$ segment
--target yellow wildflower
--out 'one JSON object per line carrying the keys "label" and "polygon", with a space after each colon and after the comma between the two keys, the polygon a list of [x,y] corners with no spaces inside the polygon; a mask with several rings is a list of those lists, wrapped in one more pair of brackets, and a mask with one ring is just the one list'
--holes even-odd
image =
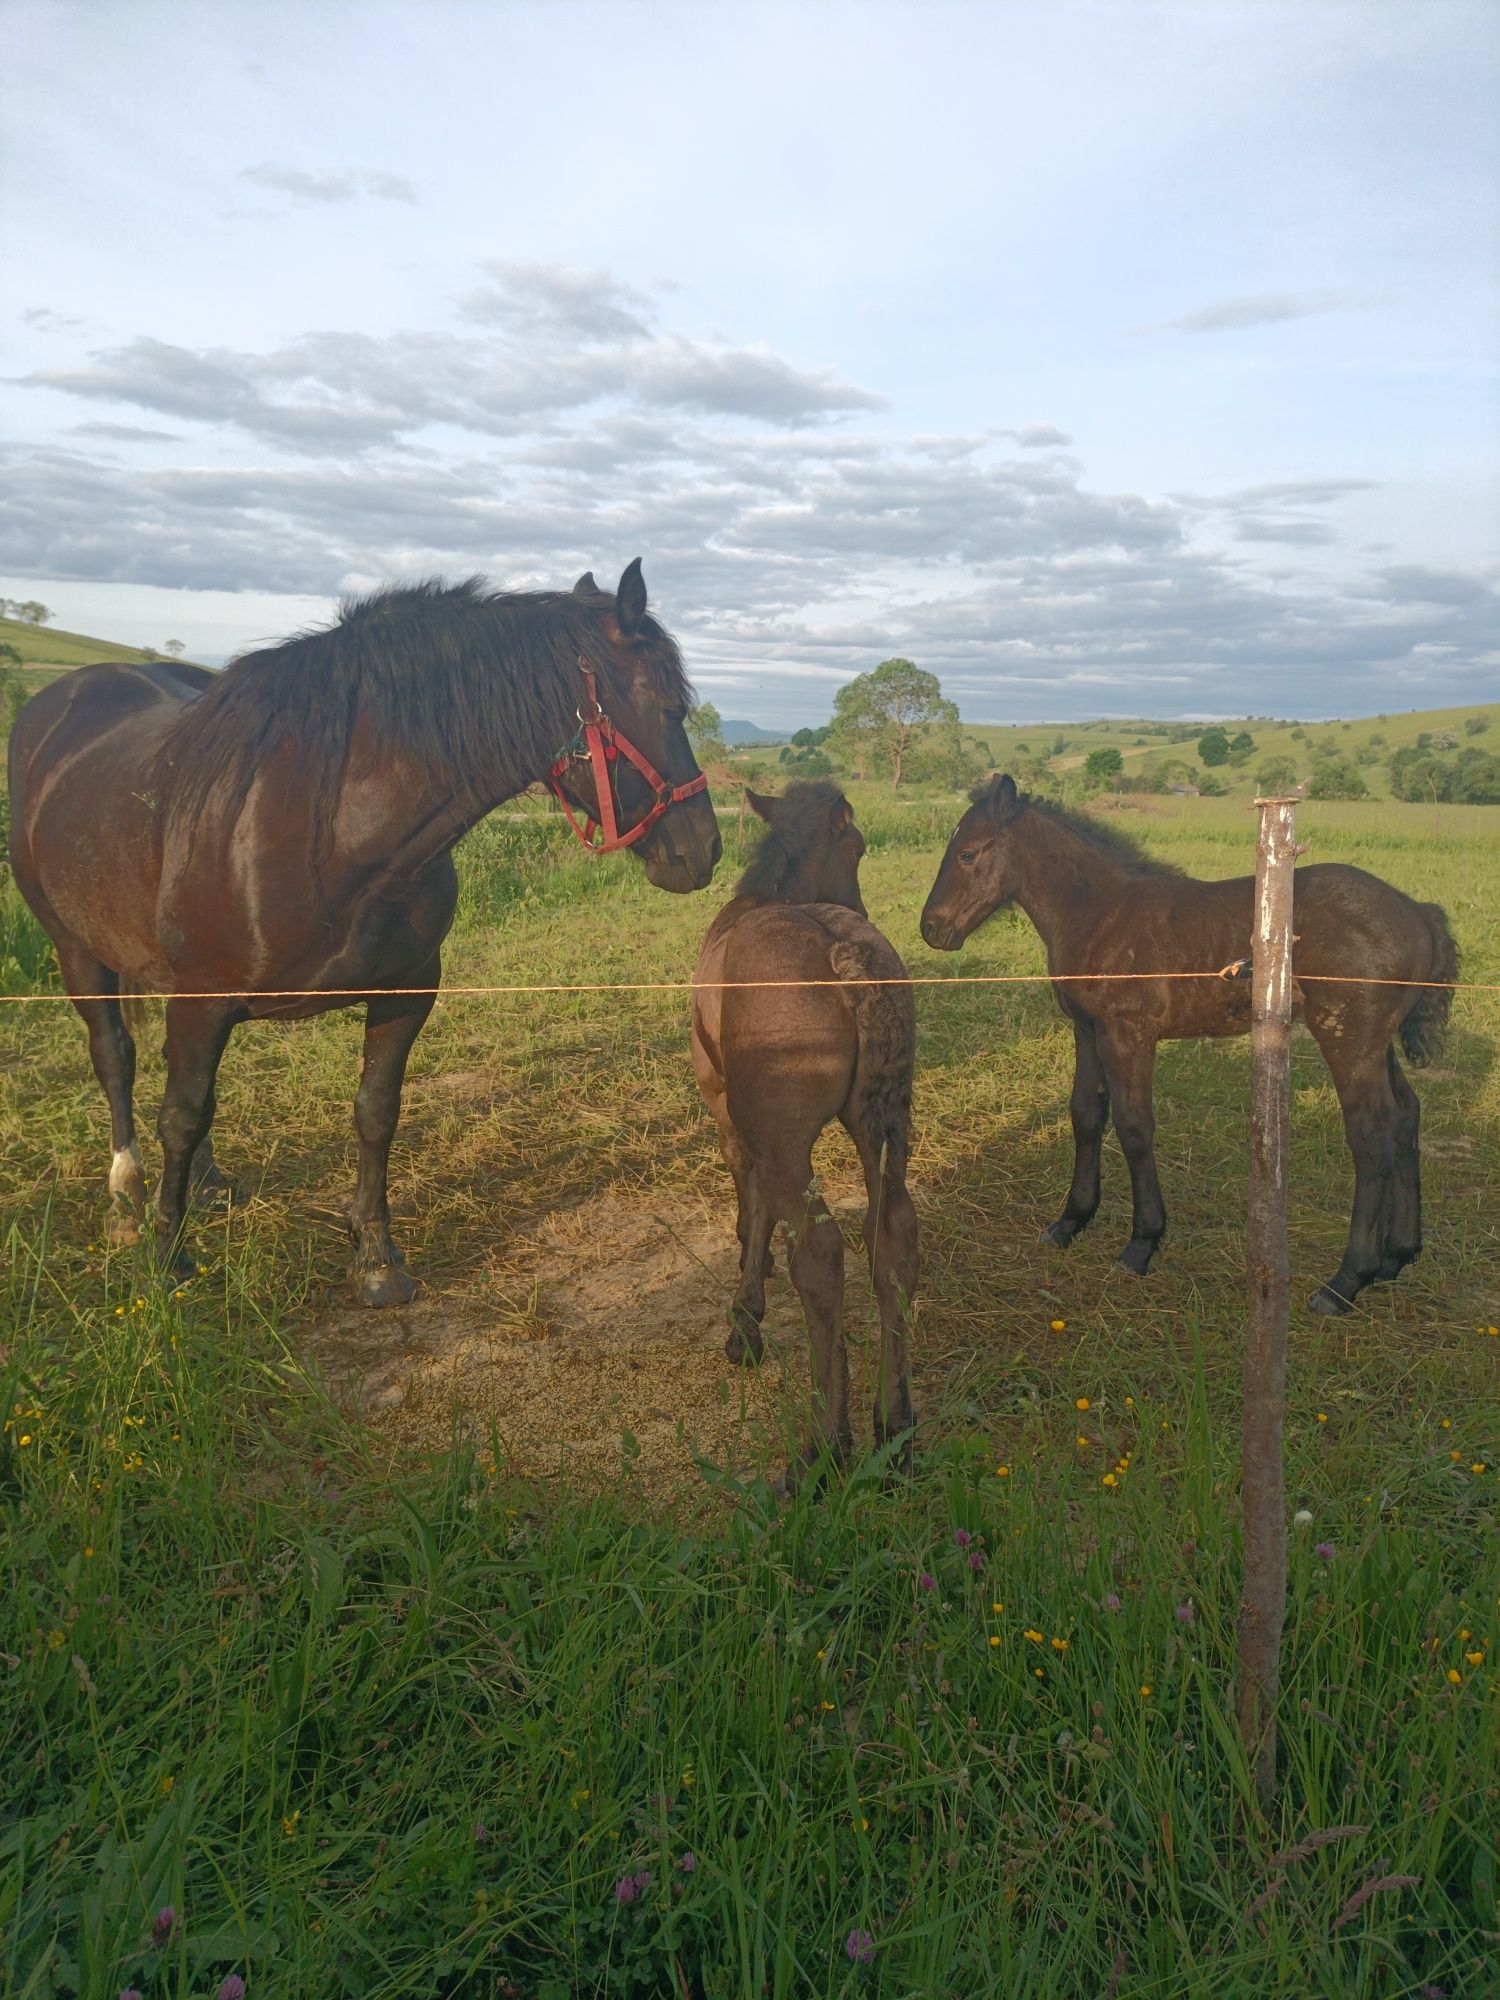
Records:
{"label": "yellow wildflower", "polygon": [[1050,1642],[1051,1648],[1061,1653],[1065,1653],[1069,1648],[1069,1641],[1065,1638],[1054,1636]]}
{"label": "yellow wildflower", "polygon": [[1089,1397],[1080,1397],[1075,1399],[1075,1408],[1080,1411],[1087,1411],[1091,1406]]}
{"label": "yellow wildflower", "polygon": [[1446,1678],[1450,1684],[1456,1685],[1461,1684],[1462,1677],[1458,1669],[1450,1668],[1447,1672]]}
{"label": "yellow wildflower", "polygon": [[1065,1330],[1066,1326],[1066,1321],[1061,1318],[1054,1318],[1050,1323],[1051,1330],[1055,1332],[1060,1332]]}
{"label": "yellow wildflower", "polygon": [[989,1640],[989,1644],[991,1648],[998,1648],[1001,1643],[1000,1637],[996,1635],[992,1635]]}
{"label": "yellow wildflower", "polygon": [[175,1785],[175,1777],[172,1775],[167,1775],[162,1779],[161,1786],[161,1791],[164,1796],[169,1796],[173,1790]]}
{"label": "yellow wildflower", "polygon": [[1004,1478],[1010,1476],[1010,1469],[1008,1465],[1001,1465],[996,1468],[995,1475],[998,1478]]}
{"label": "yellow wildflower", "polygon": [[1317,1414],[1317,1421],[1321,1424],[1328,1421],[1327,1413],[1320,1411]]}
{"label": "yellow wildflower", "polygon": [[1139,1691],[1141,1699],[1148,1699],[1152,1696],[1153,1690],[1151,1684],[1141,1684]]}
{"label": "yellow wildflower", "polygon": [[1485,1657],[1482,1651],[1473,1650],[1466,1653],[1465,1658],[1469,1664],[1476,1667],[1482,1665]]}
{"label": "yellow wildflower", "polygon": [[50,1650],[59,1650],[66,1641],[66,1635],[62,1629],[54,1628],[47,1634],[47,1643]]}
{"label": "yellow wildflower", "polygon": [[1485,1472],[1487,1468],[1485,1463],[1481,1461],[1471,1463],[1471,1472],[1477,1475]]}
{"label": "yellow wildflower", "polygon": [[291,1814],[284,1816],[282,1822],[283,1834],[287,1837],[292,1837],[296,1834],[300,1815],[300,1808],[293,1810]]}
{"label": "yellow wildflower", "polygon": [[1043,1642],[1045,1635],[1040,1631],[1027,1627],[1023,1635],[1027,1641],[1038,1644]]}
{"label": "yellow wildflower", "polygon": [[1112,1488],[1117,1486],[1119,1482],[1117,1476],[1113,1471],[1104,1475],[1101,1482],[1104,1486]]}

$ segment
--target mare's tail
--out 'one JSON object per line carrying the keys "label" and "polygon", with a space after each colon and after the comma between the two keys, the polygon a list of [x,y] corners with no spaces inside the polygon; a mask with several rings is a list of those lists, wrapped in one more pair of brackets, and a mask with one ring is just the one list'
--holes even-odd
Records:
{"label": "mare's tail", "polygon": [[906,969],[893,949],[879,935],[845,936],[830,946],[830,962],[839,979],[850,982],[859,1042],[858,1069],[860,1117],[872,1138],[904,1166],[909,1142],[911,1097],[915,1050],[915,1015],[912,989],[906,984],[871,984],[867,981],[904,981]]}
{"label": "mare's tail", "polygon": [[[1424,989],[1398,1029],[1401,1042],[1412,1064],[1419,1067],[1434,1061],[1441,1049],[1452,1004],[1452,990],[1441,985]],[[1428,979],[1435,981],[1455,981],[1459,965],[1459,953],[1443,907],[1431,903],[1417,905],[1429,928],[1432,940],[1432,956]]]}

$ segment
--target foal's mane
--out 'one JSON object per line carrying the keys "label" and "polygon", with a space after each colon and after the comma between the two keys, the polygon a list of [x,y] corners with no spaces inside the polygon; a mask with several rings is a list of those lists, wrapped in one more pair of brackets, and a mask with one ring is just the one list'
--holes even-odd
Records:
{"label": "foal's mane", "polygon": [[[174,819],[193,822],[213,792],[225,788],[230,817],[242,803],[260,767],[286,741],[294,744],[306,762],[306,788],[315,805],[319,839],[326,840],[357,716],[380,742],[413,755],[427,768],[434,791],[479,805],[525,786],[571,733],[581,692],[577,666],[580,654],[601,669],[601,694],[607,696],[607,652],[598,625],[616,599],[602,591],[502,592],[473,577],[452,585],[435,578],[343,600],[335,623],[240,656],[193,702],[163,742],[157,766]],[[691,700],[677,646],[650,618],[643,634],[658,690],[666,702]]]}
{"label": "foal's mane", "polygon": [[798,865],[820,838],[827,835],[837,811],[848,803],[838,786],[824,781],[798,781],[789,785],[780,800],[775,824],[767,827],[735,889],[735,896],[755,895],[771,901],[781,900]]}
{"label": "foal's mane", "polygon": [[997,774],[977,785],[970,795],[972,804],[1000,812],[1011,823],[1030,813],[1072,832],[1090,849],[1130,874],[1180,876],[1185,872],[1178,865],[1159,859],[1142,846],[1139,841],[1116,826],[1107,824],[1093,815],[1029,793],[1014,794],[1008,813],[1004,808],[1002,787],[1010,784]]}

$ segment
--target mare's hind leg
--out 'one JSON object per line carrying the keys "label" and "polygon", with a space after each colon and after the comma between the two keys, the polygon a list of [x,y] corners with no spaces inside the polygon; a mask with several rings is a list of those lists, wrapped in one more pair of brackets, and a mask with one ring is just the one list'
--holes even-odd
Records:
{"label": "mare's hind leg", "polygon": [[[434,993],[423,992],[372,999],[367,1006],[362,1072],[353,1110],[359,1145],[359,1178],[347,1218],[354,1247],[352,1273],[361,1303],[374,1307],[406,1303],[415,1295],[416,1285],[404,1268],[404,1256],[390,1235],[387,1188],[389,1154],[400,1113],[401,1095],[409,1052],[433,1007]],[[412,979],[412,985],[436,988],[440,974],[436,960]]]}
{"label": "mare's hind leg", "polygon": [[193,1268],[183,1246],[189,1178],[194,1154],[210,1129],[215,1109],[214,1086],[218,1065],[232,1027],[246,1013],[241,1003],[169,998],[166,1005],[166,1046],[167,1076],[157,1127],[164,1157],[156,1195],[157,1257],[162,1269],[176,1276],[189,1275]]}
{"label": "mare's hind leg", "polygon": [[1395,1107],[1395,1131],[1393,1171],[1377,1277],[1390,1280],[1421,1254],[1422,1246],[1419,1137],[1420,1103],[1402,1068],[1393,1045],[1387,1051],[1387,1072]]}
{"label": "mare's hind leg", "polygon": [[1075,1144],[1075,1168],[1062,1216],[1042,1232],[1042,1239],[1065,1248],[1086,1227],[1099,1207],[1101,1144],[1110,1111],[1109,1093],[1097,1048],[1094,1023],[1076,1018],[1073,1023],[1075,1043],[1075,1074],[1070,1103],[1071,1120]]}
{"label": "mare's hind leg", "polygon": [[118,994],[118,975],[80,947],[60,942],[56,948],[65,984],[71,995],[110,996],[101,998],[74,998],[73,1002],[88,1030],[91,1060],[110,1109],[112,1155],[108,1183],[111,1205],[105,1226],[107,1240],[122,1248],[139,1243],[146,1198],[146,1189],[136,1137],[133,1108],[135,1045],[122,1017]]}
{"label": "mare's hind leg", "polygon": [[1167,1220],[1154,1157],[1153,1079],[1155,1043],[1112,1039],[1101,1026],[1095,1033],[1116,1130],[1131,1173],[1133,1214],[1131,1237],[1119,1254],[1117,1263],[1138,1275],[1144,1275],[1165,1234]]}
{"label": "mare's hind leg", "polygon": [[880,1365],[873,1410],[873,1433],[876,1449],[905,1433],[898,1463],[901,1471],[911,1470],[914,1419],[909,1380],[909,1317],[914,1300],[919,1269],[917,1216],[905,1184],[905,1149],[879,1145],[871,1135],[844,1121],[858,1147],[866,1181],[867,1207],[862,1230],[876,1295],[881,1333]]}
{"label": "mare's hind leg", "polygon": [[1338,1272],[1310,1300],[1312,1311],[1334,1315],[1348,1311],[1358,1293],[1380,1274],[1386,1219],[1391,1215],[1395,1171],[1397,1112],[1385,1050],[1365,1051],[1350,1059],[1338,1036],[1320,1032],[1311,1022],[1330,1069],[1342,1108],[1347,1141],[1354,1160],[1355,1187],[1348,1240]]}
{"label": "mare's hind leg", "polygon": [[214,1154],[212,1132],[206,1135],[195,1150],[190,1169],[190,1190],[193,1198],[206,1206],[220,1206],[243,1199],[241,1184],[221,1169]]}

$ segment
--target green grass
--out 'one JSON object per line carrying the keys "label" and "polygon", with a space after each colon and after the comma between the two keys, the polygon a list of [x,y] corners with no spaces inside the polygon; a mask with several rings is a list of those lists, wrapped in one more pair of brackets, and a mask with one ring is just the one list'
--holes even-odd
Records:
{"label": "green grass", "polygon": [[0,617],[0,643],[9,644],[19,654],[30,688],[39,688],[62,673],[80,666],[109,661],[144,663],[152,657],[148,651],[112,641]]}
{"label": "green grass", "polygon": [[[98,1247],[107,1133],[77,1025],[65,1007],[0,1008],[0,1225],[8,1228],[1,1447],[0,1990],[18,1995],[212,1995],[232,1969],[263,1996],[1041,1995],[1482,1995],[1496,1988],[1499,1349],[1497,996],[1461,995],[1442,1066],[1416,1079],[1423,1098],[1429,1254],[1339,1324],[1294,1317],[1288,1487],[1314,1522],[1294,1535],[1278,1813],[1256,1820],[1232,1723],[1247,1058],[1242,1044],[1183,1044],[1163,1051],[1157,1128],[1172,1237],[1144,1283],[1110,1268],[1125,1222],[1122,1161],[1106,1155],[1106,1212],[1066,1258],[1035,1241],[1067,1185],[1069,1039],[1043,987],[923,991],[914,1172],[925,1263],[914,1350],[921,1440],[916,1477],[892,1486],[871,1458],[821,1494],[774,1506],[754,1452],[643,1446],[625,1429],[608,1475],[540,1479],[495,1419],[456,1409],[445,1450],[339,1415],[307,1368],[305,1333],[329,1315],[344,1251],[319,1221],[349,1184],[353,1019],[239,1032],[224,1066],[218,1150],[257,1198],[196,1232],[205,1273],[178,1298]],[[417,1048],[392,1197],[412,1263],[439,1297],[503,1320],[529,1281],[529,1226],[570,1203],[716,1204],[731,1238],[730,1194],[687,1068],[682,994],[443,1003]],[[453,983],[685,977],[735,860],[704,898],[661,897],[628,861],[588,864],[546,815],[492,819],[462,850],[464,898],[446,969]],[[1350,858],[1449,908],[1470,979],[1500,981],[1500,814],[1350,806],[1301,808],[1314,859]],[[923,950],[915,921],[957,802],[893,803],[861,792],[867,903],[917,972],[1038,970],[1030,928],[997,918],[956,961]],[[1334,1267],[1347,1218],[1348,1172],[1336,1103],[1314,1049],[1299,1035],[1294,1058],[1293,1253],[1299,1299]],[[1233,801],[1158,801],[1128,825],[1206,875],[1248,868],[1252,820]],[[3,939],[11,991],[46,987],[47,957],[10,891]],[[479,1073],[492,1082],[477,1098],[419,1086]],[[868,1339],[867,1292],[851,1278],[851,1336]],[[803,1374],[793,1354],[780,1418],[796,1422]],[[161,1072],[145,1035],[140,1100],[150,1109]],[[825,1184],[850,1183],[842,1146],[827,1142]],[[179,1912],[165,1947],[148,1945],[155,1911]]]}

